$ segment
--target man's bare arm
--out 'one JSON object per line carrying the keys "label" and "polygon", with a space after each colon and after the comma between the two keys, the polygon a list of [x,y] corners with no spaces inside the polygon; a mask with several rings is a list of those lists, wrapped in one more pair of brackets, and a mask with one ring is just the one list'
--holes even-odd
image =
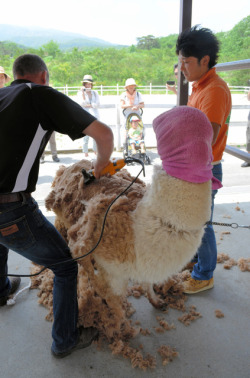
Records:
{"label": "man's bare arm", "polygon": [[101,122],[96,120],[90,124],[86,129],[84,129],[83,133],[91,137],[96,141],[97,149],[97,158],[94,165],[95,177],[99,178],[102,170],[109,164],[110,158],[113,152],[114,147],[113,136],[112,130],[108,126]]}

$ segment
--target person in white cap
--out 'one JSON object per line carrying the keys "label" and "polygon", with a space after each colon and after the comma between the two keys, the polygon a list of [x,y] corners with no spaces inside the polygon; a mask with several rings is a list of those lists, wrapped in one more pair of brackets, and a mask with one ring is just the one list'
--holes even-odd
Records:
{"label": "person in white cap", "polygon": [[140,118],[135,115],[130,118],[131,126],[129,129],[128,134],[129,138],[129,142],[132,148],[132,154],[135,155],[136,153],[136,146],[140,145],[141,149],[141,153],[145,153],[145,144],[144,144],[142,128],[139,123],[141,122]]}
{"label": "person in white cap", "polygon": [[6,74],[4,69],[1,65],[0,67],[0,88],[3,88],[7,82],[8,83],[11,79],[10,76]]}
{"label": "person in white cap", "polygon": [[[81,104],[82,107],[91,114],[98,119],[100,118],[99,115],[98,106],[99,108],[100,102],[99,95],[97,91],[92,89],[93,87],[93,79],[91,75],[84,75],[82,83],[81,93],[83,101]],[[88,150],[89,136],[85,136],[83,139],[83,151],[85,155],[85,157],[88,157]],[[93,138],[93,148],[95,155],[97,150],[95,142]]]}

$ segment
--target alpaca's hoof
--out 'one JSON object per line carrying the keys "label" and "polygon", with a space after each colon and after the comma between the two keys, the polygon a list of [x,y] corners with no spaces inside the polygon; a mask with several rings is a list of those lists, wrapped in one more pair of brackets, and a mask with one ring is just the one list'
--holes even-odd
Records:
{"label": "alpaca's hoof", "polygon": [[153,299],[151,296],[148,296],[148,299],[149,301],[153,306],[154,307],[159,310],[164,311],[167,309],[167,303],[162,299],[155,295]]}
{"label": "alpaca's hoof", "polygon": [[163,301],[165,300],[159,299],[158,302],[155,307],[156,308],[162,311],[165,311],[167,308],[167,303],[165,302]]}

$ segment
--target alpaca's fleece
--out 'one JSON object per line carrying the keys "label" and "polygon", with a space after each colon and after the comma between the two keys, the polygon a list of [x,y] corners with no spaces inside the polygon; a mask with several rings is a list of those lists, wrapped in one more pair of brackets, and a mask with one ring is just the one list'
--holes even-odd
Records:
{"label": "alpaca's fleece", "polygon": [[[113,204],[108,214],[102,239],[100,244],[93,255],[99,268],[106,272],[106,277],[114,293],[121,294],[126,288],[126,283],[131,278],[136,281],[154,283],[164,281],[183,267],[195,253],[200,244],[205,222],[209,220],[211,200],[211,183],[195,184],[180,180],[168,175],[156,165],[151,185],[147,187],[139,180],[123,195]],[[73,256],[78,257],[93,249],[99,238],[105,212],[112,200],[128,186],[132,179],[125,169],[111,177],[103,177],[88,185],[84,185],[84,180],[81,172],[82,168],[89,168],[90,163],[84,160],[68,168],[60,167],[53,184],[53,189],[46,200],[46,207],[57,214],[56,225],[68,242]]]}
{"label": "alpaca's fleece", "polygon": [[[100,243],[91,255],[79,260],[78,287],[79,323],[88,326],[95,325],[110,342],[119,338],[127,339],[137,333],[127,318],[130,308],[125,296],[129,280],[148,284],[164,282],[171,276],[180,271],[195,253],[201,242],[205,223],[210,219],[211,193],[211,182],[200,184],[189,183],[167,175],[160,167],[155,166],[152,184],[147,186],[139,179],[113,204],[107,216],[104,231]],[[46,209],[55,211],[56,217],[55,224],[69,245],[73,257],[78,257],[87,253],[96,245],[100,236],[105,213],[109,205],[131,183],[132,177],[125,169],[110,177],[103,177],[85,186],[81,169],[90,169],[90,162],[83,160],[67,168],[61,165],[53,183],[53,188],[46,200]],[[52,290],[46,292],[46,279],[52,286],[52,277],[45,274],[33,284],[40,287],[40,301],[49,307],[52,315]],[[158,301],[153,297],[154,293],[152,288],[147,298],[156,306]]]}
{"label": "alpaca's fleece", "polygon": [[[114,203],[107,217],[103,236],[100,244],[93,254],[95,260],[100,271],[104,270],[103,275],[114,293],[120,295],[126,292],[128,279],[132,279],[139,282],[154,283],[162,282],[177,272],[192,258],[200,244],[203,233],[204,224],[210,219],[211,194],[210,181],[202,184],[196,184],[180,180],[168,175],[158,165],[154,169],[152,184],[146,189],[144,184],[139,180],[122,196]],[[85,186],[81,172],[81,168],[86,166],[86,161],[82,161],[68,168],[60,168],[54,181],[54,189],[47,198],[46,203],[47,208],[53,209],[57,216],[56,224],[60,223],[59,229],[67,238],[73,257],[79,257],[92,249],[98,241],[101,231],[104,214],[109,204],[132,180],[126,169],[111,177],[104,177],[90,184]]]}

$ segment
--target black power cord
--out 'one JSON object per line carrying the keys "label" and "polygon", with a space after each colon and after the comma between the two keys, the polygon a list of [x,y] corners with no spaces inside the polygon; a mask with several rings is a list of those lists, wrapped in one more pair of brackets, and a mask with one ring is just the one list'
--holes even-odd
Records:
{"label": "black power cord", "polygon": [[55,263],[43,268],[38,272],[33,274],[26,275],[16,274],[12,274],[0,275],[0,277],[23,277],[21,278],[27,277],[31,278],[39,275],[44,271],[47,269],[51,269],[51,267],[61,264],[79,260],[86,257],[92,253],[98,246],[101,241],[103,234],[107,216],[110,209],[114,203],[115,202],[132,186],[142,172],[144,172],[143,173],[145,177],[145,172],[144,163],[139,159],[138,159],[131,157],[127,157],[125,160],[126,163],[136,162],[142,165],[142,167],[139,173],[138,174],[126,188],[110,203],[105,213],[101,231],[99,238],[95,246],[89,251],[85,254],[78,257],[69,259]]}

